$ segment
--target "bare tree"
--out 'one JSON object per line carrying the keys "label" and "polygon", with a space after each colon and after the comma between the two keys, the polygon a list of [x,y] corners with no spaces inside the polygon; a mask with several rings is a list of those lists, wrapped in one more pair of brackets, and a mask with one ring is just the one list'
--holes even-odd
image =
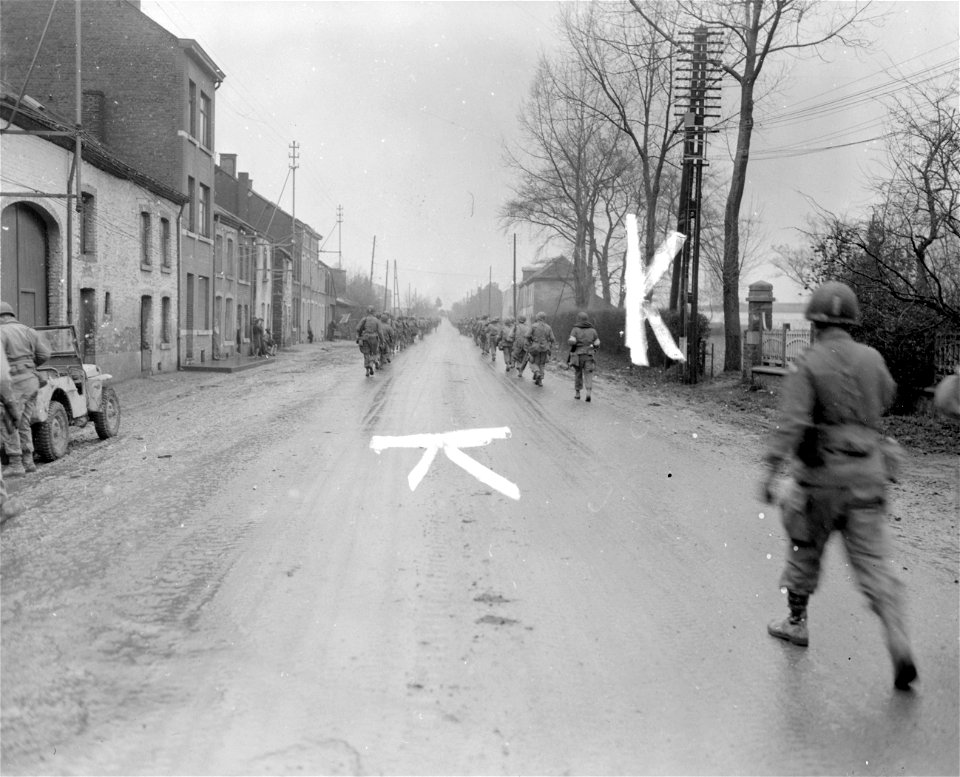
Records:
{"label": "bare tree", "polygon": [[[897,307],[912,306],[928,311],[936,322],[949,321],[953,327],[960,326],[960,141],[960,118],[957,105],[958,87],[955,73],[948,84],[937,87],[916,87],[895,102],[891,112],[892,126],[889,134],[886,175],[872,182],[878,200],[867,215],[853,220],[822,210],[820,231],[810,234],[816,246],[812,280],[817,281],[827,277],[842,277],[858,286],[878,290]],[[822,248],[828,239],[833,251]]]}
{"label": "bare tree", "polygon": [[594,87],[576,68],[567,63],[552,63],[543,58],[528,100],[524,104],[519,118],[524,137],[522,148],[506,150],[507,165],[517,174],[518,182],[514,189],[514,197],[501,209],[501,218],[507,226],[524,223],[566,242],[572,247],[575,299],[578,306],[586,306],[594,289],[593,266],[598,247],[597,230],[610,227],[595,222],[600,196],[607,197],[629,161],[620,150],[619,134],[586,108],[591,102],[587,94]]}
{"label": "bare tree", "polygon": [[[630,170],[634,189],[628,207],[641,214],[645,260],[651,261],[670,211],[664,207],[663,183],[676,172],[670,161],[671,152],[683,141],[678,133],[679,121],[673,117],[673,70],[675,47],[643,23],[638,23],[628,7],[621,4],[568,4],[563,9],[563,30],[579,68],[597,87],[586,93],[594,100],[586,108],[615,128],[628,139],[636,157]],[[651,2],[650,7],[668,27],[672,3]]]}
{"label": "bare tree", "polygon": [[[757,82],[767,62],[780,56],[805,52],[819,54],[825,45],[834,42],[850,46],[865,46],[866,42],[856,36],[864,23],[870,21],[867,15],[868,4],[816,2],[809,0],[676,0],[675,5],[692,26],[703,25],[723,33],[726,53],[710,62],[738,83],[740,100],[737,138],[730,184],[724,214],[723,300],[725,341],[725,370],[739,370],[741,357],[739,306],[740,221],[739,216],[745,185],[753,127]],[[683,48],[672,27],[653,13],[645,1],[629,0],[638,15],[665,39]]]}
{"label": "bare tree", "polygon": [[[713,198],[704,198],[702,219],[704,226],[701,236],[701,270],[704,274],[705,284],[712,298],[722,298],[724,273],[724,231],[722,227],[723,221],[712,205]],[[764,208],[755,198],[751,203],[747,213],[739,218],[739,260],[737,266],[738,277],[742,277],[749,274],[761,265],[764,258],[761,252],[762,245],[766,242],[766,231],[764,227]]]}

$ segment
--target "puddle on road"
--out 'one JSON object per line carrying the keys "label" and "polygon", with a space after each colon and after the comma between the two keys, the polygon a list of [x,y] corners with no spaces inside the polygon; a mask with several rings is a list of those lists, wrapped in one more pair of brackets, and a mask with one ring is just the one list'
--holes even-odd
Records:
{"label": "puddle on road", "polygon": [[498,604],[503,604],[511,602],[513,600],[505,598],[501,595],[487,592],[474,598],[474,601],[484,603],[489,605]]}

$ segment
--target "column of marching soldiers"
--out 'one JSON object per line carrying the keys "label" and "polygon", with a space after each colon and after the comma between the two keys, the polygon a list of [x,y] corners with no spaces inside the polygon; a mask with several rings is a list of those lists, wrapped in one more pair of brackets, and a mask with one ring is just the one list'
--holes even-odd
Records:
{"label": "column of marching soldiers", "polygon": [[[501,324],[500,318],[484,316],[457,321],[457,327],[462,335],[472,337],[484,357],[489,356],[492,363],[496,363],[498,350],[502,352],[507,375],[516,370],[517,378],[522,378],[526,366],[530,364],[535,385],[542,386],[545,365],[557,345],[557,340],[544,312],[538,312],[529,324],[525,315],[519,315],[516,320],[508,315]],[[599,336],[584,311],[580,313],[567,341],[570,348],[566,364],[575,369],[575,399],[581,399],[581,389],[585,389],[587,402],[591,402],[592,380],[595,367],[595,353],[600,345]]]}
{"label": "column of marching soldiers", "polygon": [[364,357],[365,377],[371,377],[384,366],[391,363],[391,356],[401,352],[435,330],[439,323],[439,318],[434,317],[394,316],[387,312],[375,313],[373,306],[366,308],[366,315],[358,322],[356,342]]}

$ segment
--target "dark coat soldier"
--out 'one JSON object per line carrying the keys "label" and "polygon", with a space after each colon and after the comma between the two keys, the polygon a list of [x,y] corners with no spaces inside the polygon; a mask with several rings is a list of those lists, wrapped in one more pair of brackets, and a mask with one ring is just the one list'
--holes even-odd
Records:
{"label": "dark coat soldier", "polygon": [[375,368],[379,368],[379,355],[382,332],[380,320],[375,316],[373,307],[369,306],[365,315],[360,321],[357,327],[357,342],[364,357],[365,376],[373,376]]}
{"label": "dark coat soldier", "polygon": [[575,399],[579,400],[581,396],[581,389],[585,388],[586,392],[585,402],[591,402],[592,381],[595,368],[595,351],[600,345],[598,333],[589,320],[586,312],[581,311],[577,315],[577,320],[568,339],[570,350],[569,363],[575,368]]}
{"label": "dark coat soldier", "polygon": [[780,420],[765,456],[768,472],[761,491],[764,501],[771,502],[774,482],[781,462],[791,461],[793,479],[781,502],[783,524],[789,539],[786,565],[780,581],[788,596],[789,617],[768,624],[770,635],[804,647],[808,645],[807,605],[818,584],[822,554],[833,531],[841,533],[858,584],[883,624],[887,645],[893,663],[895,688],[906,691],[917,676],[905,623],[902,587],[888,560],[890,544],[886,522],[886,489],[892,474],[885,450],[889,444],[880,433],[880,417],[893,401],[896,386],[880,353],[852,339],[847,329],[859,321],[859,305],[853,290],[840,282],[827,282],[815,291],[805,312],[816,332],[815,344],[803,354],[785,381]]}
{"label": "dark coat soldier", "polygon": [[529,360],[529,355],[526,349],[526,343],[530,333],[530,327],[526,321],[526,316],[520,315],[517,320],[512,358],[517,371],[517,377],[522,378],[523,372]]}
{"label": "dark coat soldier", "polygon": [[3,429],[3,442],[10,464],[5,474],[14,476],[36,471],[31,425],[36,414],[36,399],[41,384],[35,370],[50,358],[51,350],[45,338],[34,329],[18,321],[11,305],[6,302],[0,302],[0,327],[2,331],[2,343],[8,362],[14,399],[19,409],[16,429]]}
{"label": "dark coat soldier", "polygon": [[501,327],[499,321],[499,317],[493,317],[487,323],[485,329],[486,346],[483,352],[485,354],[489,353],[492,362],[496,363],[497,343],[500,335]]}
{"label": "dark coat soldier", "polygon": [[542,386],[544,374],[544,366],[549,358],[556,339],[551,326],[545,321],[545,312],[537,312],[535,321],[530,330],[525,348],[530,355],[530,359],[533,367],[535,385]]}
{"label": "dark coat soldier", "polygon": [[509,373],[513,366],[513,351],[516,335],[516,328],[513,317],[507,317],[501,329],[497,342],[497,348],[502,351],[505,364],[505,372]]}

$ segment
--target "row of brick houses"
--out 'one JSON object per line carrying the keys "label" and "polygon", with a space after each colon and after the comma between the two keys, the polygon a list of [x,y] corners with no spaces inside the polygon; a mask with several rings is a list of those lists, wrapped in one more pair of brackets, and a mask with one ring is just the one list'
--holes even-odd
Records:
{"label": "row of brick houses", "polygon": [[[0,0],[0,109],[2,244],[0,248],[0,279],[4,299],[13,303],[21,320],[32,325],[74,323],[86,357],[120,378],[182,367],[250,351],[252,321],[259,316],[283,344],[306,340],[308,325],[321,338],[335,314],[336,290],[343,274],[320,261],[320,234],[254,191],[249,174],[237,172],[235,154],[215,155],[216,92],[225,75],[195,40],[179,38],[141,12],[137,0],[61,1],[55,4]],[[81,60],[78,86],[76,54],[78,18]],[[74,158],[79,144],[82,162],[77,173]],[[66,197],[78,186],[81,197]]]}

